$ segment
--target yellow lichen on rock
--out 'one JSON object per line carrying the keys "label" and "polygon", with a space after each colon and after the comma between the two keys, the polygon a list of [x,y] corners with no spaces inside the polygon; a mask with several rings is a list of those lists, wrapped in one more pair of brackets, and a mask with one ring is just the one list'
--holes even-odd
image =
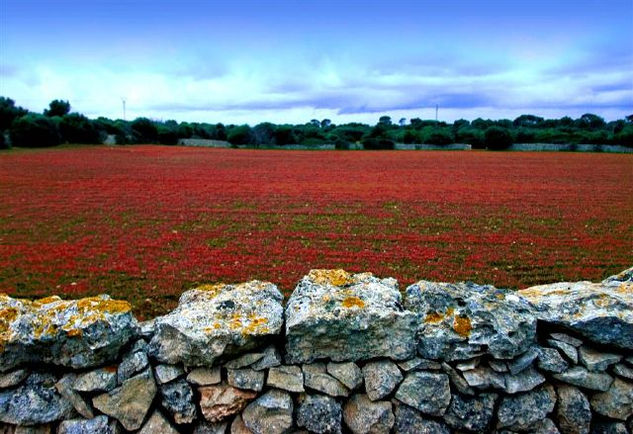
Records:
{"label": "yellow lichen on rock", "polygon": [[214,284],[204,284],[199,286],[195,288],[197,290],[206,292],[212,298],[214,297],[224,289],[227,285],[228,284],[221,283],[218,283]]}
{"label": "yellow lichen on rock", "polygon": [[77,307],[80,315],[90,310],[111,314],[124,313],[131,311],[131,306],[129,302],[122,300],[105,299],[97,296],[98,297],[89,297],[77,300]]}
{"label": "yellow lichen on rock", "polygon": [[313,269],[308,273],[308,278],[317,284],[324,285],[340,286],[349,285],[355,283],[355,280],[351,274],[342,269]]}
{"label": "yellow lichen on rock", "polygon": [[463,337],[468,337],[472,329],[472,325],[470,319],[467,317],[455,316],[453,324],[453,328],[457,334]]}
{"label": "yellow lichen on rock", "polygon": [[361,308],[365,307],[365,302],[360,298],[356,296],[349,296],[345,298],[344,298],[341,303],[343,307],[347,308],[358,307],[356,308]]}
{"label": "yellow lichen on rock", "polygon": [[438,312],[429,312],[426,316],[424,320],[425,323],[429,323],[433,324],[441,322],[445,317],[445,315]]}

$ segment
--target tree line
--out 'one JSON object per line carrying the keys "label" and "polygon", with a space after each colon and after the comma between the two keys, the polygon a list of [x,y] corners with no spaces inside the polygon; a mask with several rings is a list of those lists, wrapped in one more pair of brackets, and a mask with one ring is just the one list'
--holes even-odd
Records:
{"label": "tree line", "polygon": [[94,119],[72,112],[70,102],[54,99],[42,113],[34,113],[16,105],[11,98],[0,97],[0,148],[16,147],[47,147],[67,143],[100,144],[113,135],[117,144],[157,143],[174,146],[181,139],[208,139],[226,141],[235,146],[267,147],[297,144],[309,147],[333,143],[337,149],[347,149],[361,145],[366,149],[393,149],[396,143],[413,144],[429,144],[441,146],[457,143],[471,144],[473,148],[504,149],[515,143],[594,144],[614,144],[633,147],[633,114],[619,120],[608,122],[596,114],[587,113],[575,119],[566,116],[559,119],[550,119],[528,114],[513,119],[490,120],[478,118],[472,121],[460,119],[452,123],[414,118],[409,120],[402,118],[395,122],[388,116],[382,116],[374,126],[355,122],[336,125],[328,119],[314,119],[304,124],[274,124],[266,121],[253,126],[216,123],[180,122],[173,120],[159,121],[141,117],[131,121],[101,117]]}

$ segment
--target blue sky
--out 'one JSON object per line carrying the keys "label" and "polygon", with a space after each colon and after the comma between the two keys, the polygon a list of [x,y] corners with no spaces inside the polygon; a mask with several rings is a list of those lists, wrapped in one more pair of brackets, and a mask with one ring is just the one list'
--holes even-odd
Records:
{"label": "blue sky", "polygon": [[262,121],[301,123],[313,118],[374,123],[383,113],[396,118],[434,118],[437,103],[440,119],[512,118],[526,112],[547,117],[577,116],[590,111],[611,120],[633,113],[633,0],[511,2],[507,1],[328,1],[137,1],[0,0],[0,94],[33,111],[42,111],[53,98],[69,99],[74,109],[89,116],[122,117],[122,97],[126,99],[128,119],[140,116],[162,119],[254,124]]}

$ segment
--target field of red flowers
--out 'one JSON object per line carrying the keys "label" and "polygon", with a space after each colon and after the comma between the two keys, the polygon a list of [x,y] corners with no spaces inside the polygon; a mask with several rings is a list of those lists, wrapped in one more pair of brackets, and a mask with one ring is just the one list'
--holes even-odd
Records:
{"label": "field of red flowers", "polygon": [[162,313],[174,306],[181,292],[201,282],[233,282],[256,278],[274,281],[288,294],[309,268],[342,268],[398,278],[402,287],[418,279],[467,280],[514,288],[560,280],[601,279],[633,264],[633,155],[562,153],[412,152],[270,151],[136,146],[132,147],[73,147],[45,150],[16,150],[0,152],[0,291],[16,296],[35,297],[56,293],[74,297],[105,292],[131,301],[140,317]]}

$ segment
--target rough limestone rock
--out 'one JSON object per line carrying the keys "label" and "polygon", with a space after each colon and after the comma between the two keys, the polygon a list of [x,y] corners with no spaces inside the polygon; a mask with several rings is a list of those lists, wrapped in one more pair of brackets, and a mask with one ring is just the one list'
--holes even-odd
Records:
{"label": "rough limestone rock", "polygon": [[[117,369],[117,378],[118,384],[122,384],[122,382],[130,378],[135,374],[145,369],[150,364],[146,352],[142,349],[137,349],[135,348],[127,353],[123,358]],[[141,340],[140,342],[146,343]]]}
{"label": "rough limestone rock", "polygon": [[633,380],[633,368],[629,367],[625,364],[619,363],[620,364],[616,364],[613,368],[613,372],[617,375],[628,380]]}
{"label": "rough limestone rock", "polygon": [[221,382],[221,367],[215,367],[213,368],[196,368],[191,371],[187,376],[187,381],[193,384],[203,386],[218,384]]}
{"label": "rough limestone rock", "polygon": [[614,380],[609,374],[602,372],[591,372],[580,366],[575,366],[564,372],[559,374],[553,374],[553,377],[558,380],[569,384],[596,391],[607,391]]}
{"label": "rough limestone rock", "polygon": [[108,416],[101,415],[90,419],[72,419],[61,422],[57,430],[57,434],[81,434],[90,433],[111,434],[115,434],[113,429],[109,424]]}
{"label": "rough limestone rock", "polygon": [[142,373],[127,380],[120,386],[109,392],[93,398],[93,406],[104,413],[117,419],[123,426],[126,430],[135,430],[140,428],[145,417],[148,412],[157,390],[151,368]]}
{"label": "rough limestone rock", "polygon": [[[215,423],[201,422],[195,426],[192,434],[225,434],[228,426],[228,422],[220,423]],[[232,430],[230,434],[235,434]]]}
{"label": "rough limestone rock", "polygon": [[595,394],[591,400],[591,406],[597,413],[614,419],[625,420],[633,415],[633,384],[620,379],[616,378],[610,388],[606,392]]}
{"label": "rough limestone rock", "polygon": [[395,413],[395,427],[394,432],[397,434],[450,434],[451,432],[448,426],[443,423],[429,419],[425,416],[416,410],[403,404],[396,404]]}
{"label": "rough limestone rock", "polygon": [[304,379],[302,370],[299,366],[291,365],[284,365],[276,367],[271,367],[268,372],[267,383],[268,386],[277,388],[296,393],[303,392],[305,391],[304,386]]}
{"label": "rough limestone rock", "polygon": [[204,285],[181,294],[178,307],[168,314],[155,320],[155,333],[150,343],[149,354],[160,362],[173,364],[182,363],[187,366],[212,366],[214,361],[221,356],[237,355],[261,345],[265,338],[279,333],[283,322],[282,295],[274,284],[265,282],[253,281],[236,285]]}
{"label": "rough limestone rock", "polygon": [[487,285],[479,285],[471,283],[443,283],[420,281],[406,288],[405,307],[420,314],[418,337],[418,352],[422,357],[449,361],[470,359],[486,352],[496,358],[503,359],[513,358],[521,354],[533,345],[536,332],[536,321],[531,312],[531,307],[526,301],[511,291]]}
{"label": "rough limestone rock", "polygon": [[392,410],[391,402],[387,401],[372,401],[366,394],[354,394],[347,402],[343,410],[343,415],[345,423],[354,434],[388,434],[395,423],[395,417]]}
{"label": "rough limestone rock", "polygon": [[442,362],[442,370],[449,376],[450,382],[455,388],[458,392],[462,394],[471,396],[475,394],[474,390],[469,386],[467,382],[460,373],[448,364],[446,362]]}
{"label": "rough limestone rock", "polygon": [[112,362],[118,354],[119,350],[138,334],[138,324],[132,313],[130,304],[124,301],[113,300],[106,295],[66,301],[55,296],[33,301],[12,298],[0,293],[0,372],[5,372],[25,363],[35,364],[46,363],[75,368],[84,368]]}
{"label": "rough limestone rock", "polygon": [[562,385],[557,387],[556,391],[558,396],[557,415],[558,424],[560,429],[563,434],[587,434],[589,433],[592,416],[589,402],[584,394],[578,388],[571,386]]}
{"label": "rough limestone rock", "polygon": [[622,358],[622,356],[618,354],[608,353],[601,352],[586,346],[581,346],[579,350],[579,360],[589,371],[605,371],[610,366],[619,362]]}
{"label": "rough limestone rock", "polygon": [[554,389],[551,385],[547,384],[535,390],[525,393],[504,397],[502,400],[498,410],[498,421],[497,428],[507,428],[511,430],[528,430],[538,421],[546,417],[553,410],[556,403],[556,395]]}
{"label": "rough limestone rock", "polygon": [[598,344],[612,345],[620,349],[629,350],[633,349],[633,282],[612,280],[601,283],[581,282],[570,283],[566,282],[537,286],[518,291],[520,295],[528,299],[534,307],[536,317],[541,321],[560,326],[573,331]]}
{"label": "rough limestone rock", "polygon": [[87,419],[91,419],[94,418],[94,413],[88,401],[72,388],[77,376],[75,373],[68,373],[61,378],[55,385],[56,388],[60,395],[71,403],[76,411],[83,417]]}
{"label": "rough limestone rock", "polygon": [[613,275],[605,279],[602,283],[606,285],[617,284],[625,282],[633,282],[633,267],[625,270],[615,275]]}
{"label": "rough limestone rock", "polygon": [[23,425],[44,424],[63,419],[70,415],[73,408],[71,402],[59,395],[55,387],[56,379],[51,374],[32,372],[20,386],[14,389],[3,390],[0,394],[0,422]]}
{"label": "rough limestone rock", "polygon": [[498,395],[493,393],[485,393],[475,397],[465,396],[457,394],[453,395],[450,405],[443,418],[448,425],[458,431],[462,430],[478,432],[486,432],[490,424],[494,414],[494,410]]}
{"label": "rough limestone rock", "polygon": [[161,365],[156,365],[154,369],[155,373],[155,377],[158,383],[161,384],[167,383],[185,374],[183,369],[179,366],[175,365],[169,365],[159,364]]}
{"label": "rough limestone rock", "polygon": [[441,370],[441,364],[435,361],[424,359],[419,357],[415,357],[406,361],[398,362],[398,366],[405,372],[408,372],[414,370]]}
{"label": "rough limestone rock", "polygon": [[624,423],[612,422],[599,422],[594,425],[591,432],[593,434],[630,434],[630,431],[628,431]]}
{"label": "rough limestone rock", "polygon": [[142,429],[137,434],[178,434],[178,432],[163,415],[160,411],[155,410],[152,414],[148,421],[144,424]]}
{"label": "rough limestone rock", "polygon": [[247,369],[231,369],[227,370],[227,381],[229,385],[242,389],[252,390],[258,392],[262,390],[264,385],[265,373],[264,371],[254,371],[256,370],[245,368]]}
{"label": "rough limestone rock", "polygon": [[245,425],[249,429],[255,434],[277,434],[284,433],[292,427],[293,423],[293,404],[291,396],[287,393],[279,390],[271,390],[249,404],[242,413],[242,418]]}
{"label": "rough limestone rock", "polygon": [[365,386],[368,397],[373,401],[379,400],[389,395],[402,380],[403,376],[396,364],[389,360],[379,360],[367,363],[362,369],[363,376],[365,381]]}
{"label": "rough limestone rock", "polygon": [[563,355],[573,364],[578,364],[578,351],[576,347],[565,342],[552,339],[548,339],[547,342],[550,346],[559,350],[560,350]]}
{"label": "rough limestone rock", "polygon": [[297,426],[306,428],[314,433],[323,434],[340,434],[342,429],[341,427],[342,411],[341,406],[335,399],[328,396],[318,395],[302,395],[299,399],[297,411]]}
{"label": "rough limestone rock", "polygon": [[425,372],[409,372],[395,394],[396,399],[424,413],[435,416],[442,416],[449,405],[451,399],[449,381],[449,377],[445,374]]}
{"label": "rough limestone rock", "polygon": [[463,372],[463,376],[469,386],[481,389],[487,389],[492,388],[504,390],[506,386],[504,374],[495,371],[489,367],[481,366],[475,369]]}
{"label": "rough limestone rock", "polygon": [[549,418],[545,418],[535,423],[531,428],[529,432],[532,434],[560,434],[560,432],[553,421]]}
{"label": "rough limestone rock", "polygon": [[172,414],[174,421],[178,424],[187,424],[193,422],[197,415],[196,407],[193,401],[193,392],[188,382],[184,379],[181,379],[165,384],[160,387],[161,396],[162,396],[161,402],[162,406]]}
{"label": "rough limestone rock", "polygon": [[281,365],[282,359],[280,354],[277,348],[273,345],[270,345],[262,351],[263,355],[261,359],[249,367],[252,369],[259,370],[263,370]]}
{"label": "rough limestone rock", "polygon": [[76,391],[85,392],[90,392],[109,391],[115,388],[117,384],[117,369],[114,365],[110,367],[100,368],[78,375],[74,382],[73,387]]}
{"label": "rough limestone rock", "polygon": [[356,363],[352,362],[339,363],[333,362],[327,363],[327,372],[342,383],[351,390],[355,390],[356,388],[360,387],[363,381],[363,375],[361,370]]}
{"label": "rough limestone rock", "polygon": [[537,386],[544,383],[546,380],[542,374],[532,367],[516,375],[505,374],[505,391],[510,394],[514,394],[520,392],[525,392],[533,389]]}
{"label": "rough limestone rock", "polygon": [[225,384],[218,385],[199,387],[198,390],[200,394],[200,405],[201,411],[205,419],[210,422],[218,422],[222,421],[226,418],[240,412],[246,407],[249,402],[257,396],[257,392],[248,391],[244,391]]}
{"label": "rough limestone rock", "polygon": [[5,374],[0,374],[0,389],[10,388],[16,386],[22,382],[22,381],[28,377],[29,373],[26,369],[17,369],[17,370],[9,372]]}
{"label": "rough limestone rock", "polygon": [[374,277],[371,273],[351,274],[341,270],[313,270],[302,279],[289,299],[286,308],[286,358],[288,363],[304,363],[323,358],[329,358],[334,361],[356,361],[379,357],[389,357],[395,360],[402,360],[412,357],[415,351],[415,343],[416,315],[403,309],[397,283],[393,278],[381,279]]}
{"label": "rough limestone rock", "polygon": [[302,368],[305,386],[328,395],[337,397],[349,395],[349,390],[339,381],[326,373],[326,364],[318,362],[320,363],[307,364],[303,365]]}
{"label": "rough limestone rock", "polygon": [[539,353],[537,363],[538,368],[544,371],[548,372],[557,373],[561,373],[567,370],[569,366],[568,362],[565,361],[561,355],[557,350],[553,348],[539,347],[538,351]]}

